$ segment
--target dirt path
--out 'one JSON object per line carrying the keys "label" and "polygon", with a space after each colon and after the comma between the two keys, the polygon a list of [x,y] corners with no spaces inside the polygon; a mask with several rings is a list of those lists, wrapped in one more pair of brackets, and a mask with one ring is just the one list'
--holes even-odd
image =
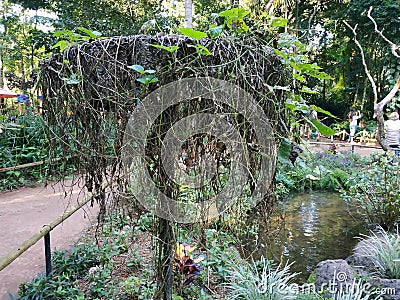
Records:
{"label": "dirt path", "polygon": [[[381,148],[377,145],[372,145],[368,146],[364,144],[361,144],[357,143],[351,144],[346,142],[338,141],[334,141],[334,142],[337,146],[337,151],[341,152],[344,151],[352,151],[353,149],[354,153],[356,153],[362,156],[368,156],[372,153],[379,153],[383,152],[382,148]],[[319,141],[319,143],[311,140],[307,142],[309,142],[311,147],[311,151],[316,151],[314,152],[328,150],[330,146],[330,140],[328,139],[324,139]]]}
{"label": "dirt path", "polygon": [[[41,229],[43,225],[47,224],[63,213],[67,209],[76,204],[77,199],[82,199],[85,195],[81,193],[79,185],[75,185],[71,192],[70,197],[64,198],[64,194],[61,190],[59,185],[54,187],[50,186],[45,187],[25,188],[15,191],[0,193],[0,228],[1,232],[0,253],[0,257],[4,256],[14,249],[32,235],[36,233]],[[10,299],[9,293],[16,295],[20,283],[26,281],[30,281],[34,275],[45,271],[44,250],[44,243],[42,239],[29,249],[12,263],[0,272],[0,300]],[[80,236],[83,231],[90,226],[91,223],[96,221],[96,217],[98,210],[87,205],[73,215],[57,227],[50,233],[51,237],[51,249],[68,249]]]}

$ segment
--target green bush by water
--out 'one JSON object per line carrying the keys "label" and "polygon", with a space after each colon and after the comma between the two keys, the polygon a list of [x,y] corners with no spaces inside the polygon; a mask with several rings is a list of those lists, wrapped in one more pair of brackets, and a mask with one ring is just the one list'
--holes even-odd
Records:
{"label": "green bush by water", "polygon": [[349,178],[358,172],[360,165],[364,164],[364,159],[358,155],[350,152],[343,152],[335,154],[325,151],[326,152],[306,153],[297,159],[294,165],[286,161],[278,161],[276,177],[277,187],[277,195],[282,198],[289,193],[300,192],[307,190],[322,190],[335,191],[341,189],[347,190],[350,187]]}
{"label": "green bush by water", "polygon": [[400,170],[398,158],[391,154],[372,154],[369,160],[357,173],[352,175],[348,180],[347,184],[350,188],[342,191],[342,197],[349,205],[354,206],[365,219],[369,225],[378,225],[386,229],[395,228],[396,224],[400,221]]}

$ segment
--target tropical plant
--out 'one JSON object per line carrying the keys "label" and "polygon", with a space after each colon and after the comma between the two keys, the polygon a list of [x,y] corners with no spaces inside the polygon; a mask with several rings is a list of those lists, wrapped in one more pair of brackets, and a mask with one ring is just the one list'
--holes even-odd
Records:
{"label": "tropical plant", "polygon": [[398,160],[392,153],[385,153],[383,154],[372,154],[369,162],[358,172],[350,178],[348,184],[350,187],[348,191],[342,191],[342,197],[349,205],[354,206],[370,225],[379,225],[386,229],[394,228],[400,219],[400,197],[399,193],[400,185],[400,176]]}
{"label": "tropical plant", "polygon": [[350,183],[349,178],[356,175],[363,160],[359,155],[347,152],[342,152],[335,154],[325,151],[326,152],[304,153],[298,158],[294,164],[289,163],[281,158],[278,163],[276,176],[277,188],[277,195],[281,198],[291,192],[300,192],[306,190],[329,190],[336,191],[340,189],[345,190],[350,189]]}
{"label": "tropical plant", "polygon": [[177,243],[174,255],[174,261],[178,265],[180,270],[185,277],[183,284],[184,286],[188,285],[193,282],[200,273],[203,267],[197,264],[204,258],[202,257],[194,259],[192,253],[196,247],[192,247],[185,243]]}

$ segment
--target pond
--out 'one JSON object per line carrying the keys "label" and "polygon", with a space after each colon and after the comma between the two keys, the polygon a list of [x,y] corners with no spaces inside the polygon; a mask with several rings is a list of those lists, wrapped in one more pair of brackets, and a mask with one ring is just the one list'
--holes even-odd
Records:
{"label": "pond", "polygon": [[274,259],[275,262],[295,262],[291,267],[291,272],[302,272],[297,277],[297,281],[306,281],[315,266],[321,261],[328,259],[334,259],[345,258],[351,255],[354,247],[358,240],[355,238],[361,233],[366,233],[362,223],[351,215],[346,205],[338,193],[316,192],[309,192],[311,193],[300,194],[285,200],[283,222],[281,218],[280,225],[276,228],[281,228],[275,234],[265,233],[260,236],[260,247],[256,254]]}

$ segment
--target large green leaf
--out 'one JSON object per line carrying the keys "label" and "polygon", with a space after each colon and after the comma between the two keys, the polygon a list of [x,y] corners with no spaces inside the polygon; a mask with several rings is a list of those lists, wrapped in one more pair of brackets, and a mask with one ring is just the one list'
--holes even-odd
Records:
{"label": "large green leaf", "polygon": [[208,31],[207,31],[212,38],[216,38],[220,36],[223,30],[223,25],[215,26],[217,25],[211,25]]}
{"label": "large green leaf", "polygon": [[287,139],[283,139],[278,150],[278,159],[283,162],[289,162],[288,157],[289,159],[291,148],[291,142]]}
{"label": "large green leaf", "polygon": [[295,104],[286,102],[285,105],[286,107],[292,111],[296,111],[298,107]]}
{"label": "large green leaf", "polygon": [[207,37],[207,34],[203,32],[195,30],[191,28],[179,28],[179,30],[183,35],[191,37],[198,40],[203,38]]}
{"label": "large green leaf", "polygon": [[319,92],[315,90],[313,90],[305,86],[304,85],[300,91],[301,92],[311,94],[319,94]]}
{"label": "large green leaf", "polygon": [[102,36],[102,33],[101,33],[97,31],[92,31],[83,27],[77,27],[77,29],[83,32],[87,35],[92,38],[98,38]]}
{"label": "large green leaf", "polygon": [[322,135],[327,137],[331,136],[336,133],[335,132],[334,130],[323,124],[319,121],[316,119],[314,119],[310,121],[315,127]]}
{"label": "large green leaf", "polygon": [[272,17],[271,20],[271,26],[276,27],[285,27],[287,25],[288,21],[288,19],[284,18],[276,17]]}
{"label": "large green leaf", "polygon": [[145,74],[145,68],[144,70],[143,66],[139,65],[132,65],[127,67],[136,71],[141,74]]}
{"label": "large green leaf", "polygon": [[53,47],[55,50],[55,48],[59,48],[60,52],[62,52],[69,47],[69,42],[65,40],[60,40],[62,41],[58,41]]}
{"label": "large green leaf", "polygon": [[328,111],[325,110],[315,105],[310,105],[310,109],[313,110],[314,110],[319,113],[322,113],[326,115],[334,118],[338,118]]}
{"label": "large green leaf", "polygon": [[220,15],[218,16],[231,18],[234,17],[242,18],[244,17],[250,13],[251,12],[242,8],[231,8],[233,9],[226,10],[218,14]]}

